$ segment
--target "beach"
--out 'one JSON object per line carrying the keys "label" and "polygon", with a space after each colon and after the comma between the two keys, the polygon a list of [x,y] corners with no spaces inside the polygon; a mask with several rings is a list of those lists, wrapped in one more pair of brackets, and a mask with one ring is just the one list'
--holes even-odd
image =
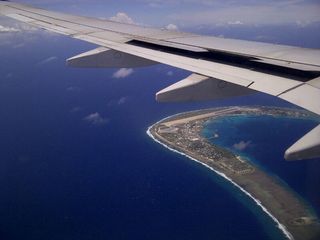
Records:
{"label": "beach", "polygon": [[218,117],[231,115],[250,114],[259,114],[284,115],[304,118],[306,116],[304,112],[291,111],[287,109],[251,107],[234,107],[232,108],[223,108],[185,113],[164,119],[155,124],[148,129],[148,135],[156,141],[171,150],[186,156],[191,159],[198,162],[212,170],[217,174],[225,179],[247,195],[256,204],[260,206],[261,210],[269,216],[288,239],[316,239],[320,233],[319,220],[308,205],[293,191],[286,186],[278,179],[265,172],[257,166],[248,161],[244,160],[227,150],[214,145],[200,135],[204,123]]}

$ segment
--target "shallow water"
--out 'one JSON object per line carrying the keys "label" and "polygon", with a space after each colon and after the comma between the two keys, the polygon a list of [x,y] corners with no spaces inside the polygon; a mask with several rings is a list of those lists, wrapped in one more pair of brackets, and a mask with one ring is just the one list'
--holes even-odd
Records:
{"label": "shallow water", "polygon": [[[207,122],[203,130],[202,134],[215,144],[227,148],[235,153],[244,157],[256,164],[268,172],[279,177],[311,204],[319,212],[320,206],[318,201],[319,191],[317,188],[318,178],[314,168],[319,166],[319,160],[295,161],[285,161],[283,158],[283,152],[299,138],[318,124],[317,119],[303,119],[283,117],[263,116],[247,115],[249,116],[232,116],[220,118]],[[215,133],[217,137],[213,137]]]}

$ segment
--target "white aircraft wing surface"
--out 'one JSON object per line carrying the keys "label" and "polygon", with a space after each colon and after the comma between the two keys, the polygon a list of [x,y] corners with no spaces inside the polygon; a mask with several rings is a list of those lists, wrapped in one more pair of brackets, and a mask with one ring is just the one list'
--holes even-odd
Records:
{"label": "white aircraft wing surface", "polygon": [[[280,98],[320,115],[320,50],[272,44],[220,38],[139,26],[54,12],[6,1],[0,1],[0,14],[7,16],[34,26],[82,40],[98,45],[96,49],[67,59],[67,64],[74,67],[138,67],[162,63],[193,72],[190,76],[160,91],[156,95],[157,100],[161,102],[202,100],[244,95],[257,91],[263,92]],[[320,157],[320,137],[319,126],[303,137],[287,150],[285,155],[285,159],[296,159]]]}

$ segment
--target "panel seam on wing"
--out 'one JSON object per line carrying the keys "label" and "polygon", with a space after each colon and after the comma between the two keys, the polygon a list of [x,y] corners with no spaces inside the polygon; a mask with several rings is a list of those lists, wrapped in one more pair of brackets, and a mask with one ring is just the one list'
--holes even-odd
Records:
{"label": "panel seam on wing", "polygon": [[305,83],[302,83],[298,85],[288,89],[284,91],[277,95],[276,96],[278,97],[293,90],[302,86],[303,85],[305,85]]}

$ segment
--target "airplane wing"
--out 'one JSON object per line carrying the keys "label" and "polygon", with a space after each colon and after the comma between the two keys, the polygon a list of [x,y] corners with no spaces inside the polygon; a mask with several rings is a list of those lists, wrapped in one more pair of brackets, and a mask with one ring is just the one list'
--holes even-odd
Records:
{"label": "airplane wing", "polygon": [[[82,40],[98,45],[95,49],[67,59],[67,65],[75,67],[138,67],[162,63],[193,72],[190,76],[156,93],[156,99],[162,102],[203,100],[245,95],[257,91],[266,93],[280,98],[320,115],[320,50],[239,40],[227,39],[213,37],[146,27],[54,12],[6,1],[0,1],[0,14],[7,16],[34,26]],[[298,159],[320,157],[320,125],[299,140],[285,152],[285,159]]]}

